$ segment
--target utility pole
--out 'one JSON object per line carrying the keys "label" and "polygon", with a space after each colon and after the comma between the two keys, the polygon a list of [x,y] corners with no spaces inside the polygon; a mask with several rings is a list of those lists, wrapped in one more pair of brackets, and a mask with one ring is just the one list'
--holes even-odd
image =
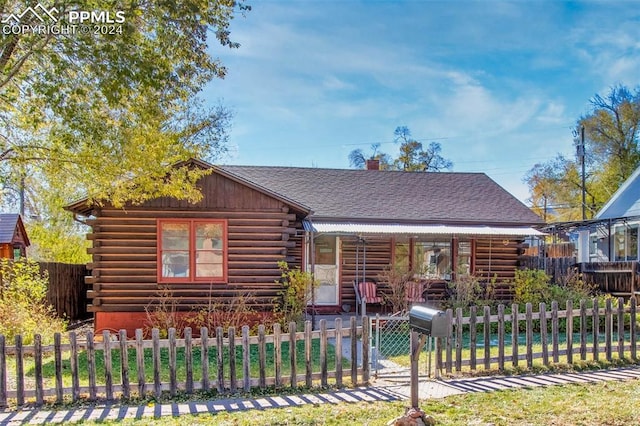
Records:
{"label": "utility pole", "polygon": [[580,141],[577,147],[577,155],[580,161],[581,165],[581,174],[582,208],[582,220],[586,220],[586,193],[585,170],[585,130],[584,126],[581,126],[580,133]]}

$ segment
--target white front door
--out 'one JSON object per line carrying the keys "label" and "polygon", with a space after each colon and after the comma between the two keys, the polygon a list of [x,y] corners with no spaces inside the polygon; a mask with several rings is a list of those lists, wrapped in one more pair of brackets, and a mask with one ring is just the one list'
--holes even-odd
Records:
{"label": "white front door", "polygon": [[338,264],[339,258],[338,254],[339,242],[339,238],[331,235],[320,235],[315,237],[313,254],[314,252],[315,267],[313,271],[316,279],[319,283],[315,290],[315,294],[313,300],[309,303],[317,305],[339,305],[339,273]]}

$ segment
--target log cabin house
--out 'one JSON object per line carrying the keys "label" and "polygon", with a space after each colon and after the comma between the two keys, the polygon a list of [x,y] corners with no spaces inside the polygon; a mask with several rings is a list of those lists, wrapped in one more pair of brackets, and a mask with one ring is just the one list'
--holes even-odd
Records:
{"label": "log cabin house", "polygon": [[26,250],[30,243],[30,242],[20,215],[16,214],[2,213],[0,216],[0,258],[13,259],[18,259],[27,255]]}
{"label": "log cabin house", "polygon": [[509,292],[508,280],[514,277],[524,237],[539,234],[533,227],[541,224],[541,218],[483,173],[423,173],[391,171],[249,166],[214,166],[198,160],[189,160],[193,165],[214,170],[200,181],[203,199],[194,204],[169,198],[162,198],[119,209],[108,206],[91,206],[84,199],[66,207],[76,215],[84,217],[93,230],[87,237],[93,241],[91,273],[86,279],[96,330],[140,327],[145,319],[145,308],[163,286],[171,290],[171,295],[185,311],[210,301],[223,302],[238,292],[248,295],[253,309],[272,311],[280,291],[278,261],[285,260],[291,265],[313,271],[320,282],[313,299],[315,312],[351,311],[355,306],[354,280],[360,277],[377,277],[385,268],[396,267],[422,271],[420,278],[430,282],[428,299],[442,298],[448,282],[458,273],[477,274],[504,284],[499,290],[507,297]]}

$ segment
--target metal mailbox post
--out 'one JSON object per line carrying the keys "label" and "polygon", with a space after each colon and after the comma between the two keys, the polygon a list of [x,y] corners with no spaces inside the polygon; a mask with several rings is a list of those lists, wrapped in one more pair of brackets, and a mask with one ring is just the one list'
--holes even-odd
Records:
{"label": "metal mailbox post", "polygon": [[427,336],[434,337],[448,337],[450,328],[450,319],[445,312],[434,309],[424,306],[413,306],[409,313],[409,321],[411,332],[410,338],[411,344],[411,404],[413,408],[419,409],[418,405],[419,401],[418,382],[419,377],[418,372],[418,362],[420,352],[425,343]]}
{"label": "metal mailbox post", "polygon": [[409,313],[409,321],[411,329],[423,335],[434,337],[447,337],[449,329],[449,321],[445,312],[437,310],[424,306],[413,306]]}

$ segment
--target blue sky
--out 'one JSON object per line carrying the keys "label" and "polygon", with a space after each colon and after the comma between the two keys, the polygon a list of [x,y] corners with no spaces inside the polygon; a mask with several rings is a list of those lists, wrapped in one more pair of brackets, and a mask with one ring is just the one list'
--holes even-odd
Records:
{"label": "blue sky", "polygon": [[202,94],[213,103],[221,102],[234,112],[230,155],[221,162],[229,164],[348,168],[348,152],[359,147],[369,153],[371,143],[381,143],[383,152],[397,153],[392,134],[396,126],[407,125],[415,138],[426,144],[433,140],[441,143],[443,156],[452,160],[456,172],[484,172],[524,202],[529,196],[522,177],[536,163],[552,159],[558,152],[573,156],[572,130],[578,118],[589,111],[589,99],[597,93],[606,94],[611,86],[621,83],[633,88],[640,84],[640,1],[565,2],[555,1],[332,1],[254,0],[247,16],[235,18],[231,26],[232,37],[242,45],[238,50],[227,50],[211,43],[211,51],[228,67],[228,77],[212,82]]}

